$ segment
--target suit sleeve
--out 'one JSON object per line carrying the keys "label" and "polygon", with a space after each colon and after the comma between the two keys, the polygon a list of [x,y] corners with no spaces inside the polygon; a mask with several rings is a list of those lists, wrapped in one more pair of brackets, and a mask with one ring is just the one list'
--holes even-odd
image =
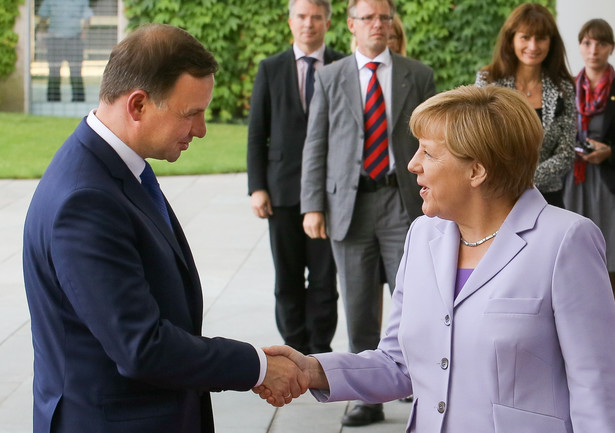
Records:
{"label": "suit sleeve", "polygon": [[[82,337],[79,350],[84,354],[99,353],[98,345],[115,364],[120,375],[170,389],[218,390],[223,389],[248,390],[257,383],[260,364],[256,350],[249,344],[222,338],[204,338],[190,333],[186,318],[190,302],[181,283],[171,288],[170,282],[182,282],[181,276],[170,279],[166,275],[178,275],[176,258],[163,237],[146,236],[143,222],[112,194],[95,189],[82,189],[70,194],[56,216],[52,231],[50,253],[58,281],[76,318],[69,321]],[[173,303],[175,314],[170,318],[160,315],[164,302]]]}
{"label": "suit sleeve", "polygon": [[312,355],[318,359],[324,370],[330,386],[330,391],[316,390],[310,390],[318,401],[338,401],[358,399],[367,402],[378,403],[408,396],[413,393],[412,384],[403,356],[402,349],[399,343],[399,329],[401,323],[404,293],[404,286],[410,234],[414,226],[414,222],[408,233],[404,248],[404,253],[398,272],[385,334],[378,346],[377,350],[367,350],[358,354],[346,353],[332,353]]}
{"label": "suit sleeve", "polygon": [[328,147],[329,129],[329,100],[320,74],[317,71],[316,76],[313,96],[311,100],[306,139],[303,151],[301,182],[301,213],[312,212],[324,212],[326,207],[326,182]]}
{"label": "suit sleeve", "polygon": [[265,63],[261,62],[254,83],[251,100],[248,133],[247,160],[248,190],[249,195],[258,190],[268,190],[267,179],[268,149],[269,148],[271,120],[271,104],[269,84],[266,67]]}
{"label": "suit sleeve", "polygon": [[599,229],[588,220],[581,220],[568,231],[558,253],[554,272],[552,301],[558,338],[565,363],[570,395],[570,413],[574,432],[585,432],[612,431],[615,424],[615,343],[613,336],[615,325],[615,305],[605,265],[605,243]]}

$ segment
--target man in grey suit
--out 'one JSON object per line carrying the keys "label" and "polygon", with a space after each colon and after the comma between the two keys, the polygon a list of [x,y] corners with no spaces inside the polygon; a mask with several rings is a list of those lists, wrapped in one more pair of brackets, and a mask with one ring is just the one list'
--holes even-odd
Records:
{"label": "man in grey suit", "polygon": [[277,326],[286,344],[306,354],[331,351],[331,343],[337,327],[337,304],[338,296],[335,265],[329,240],[309,238],[303,231],[299,202],[302,151],[306,136],[309,100],[313,93],[314,71],[344,56],[325,45],[325,34],[330,25],[331,9],[330,0],[289,0],[289,24],[294,40],[293,47],[261,61],[254,84],[251,102],[247,155],[248,189],[251,196],[251,206],[255,215],[268,220],[271,250],[275,269],[275,313]]}
{"label": "man in grey suit", "polygon": [[[382,257],[389,289],[394,290],[395,275],[402,255],[405,236],[412,220],[421,214],[422,202],[415,176],[405,168],[418,147],[418,142],[409,133],[408,121],[412,112],[417,105],[435,94],[433,71],[420,62],[391,53],[387,48],[388,33],[392,31],[392,23],[395,7],[394,0],[349,0],[347,26],[358,42],[355,54],[325,67],[317,73],[303,155],[301,187],[301,210],[304,215],[304,229],[311,238],[330,238],[337,267],[346,313],[350,352],[356,352],[376,348],[380,338],[381,298],[379,276],[379,264]],[[370,405],[360,401],[342,420],[343,425],[364,425],[384,419],[382,405]]]}

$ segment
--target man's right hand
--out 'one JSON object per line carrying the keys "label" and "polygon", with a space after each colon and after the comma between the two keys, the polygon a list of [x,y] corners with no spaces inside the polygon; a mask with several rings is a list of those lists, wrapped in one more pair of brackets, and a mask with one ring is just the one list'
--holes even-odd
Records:
{"label": "man's right hand", "polygon": [[315,239],[319,238],[326,239],[327,237],[326,233],[325,220],[324,214],[321,212],[307,212],[304,216],[303,225],[304,231],[310,238]]}
{"label": "man's right hand", "polygon": [[268,218],[273,215],[272,207],[270,198],[268,192],[264,190],[260,190],[252,192],[251,197],[251,205],[253,212],[257,217],[262,218]]}

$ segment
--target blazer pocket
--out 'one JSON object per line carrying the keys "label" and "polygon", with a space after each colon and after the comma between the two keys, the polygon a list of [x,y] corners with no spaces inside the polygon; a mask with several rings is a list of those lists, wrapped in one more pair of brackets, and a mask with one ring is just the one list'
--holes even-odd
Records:
{"label": "blazer pocket", "polygon": [[542,301],[542,298],[494,298],[489,300],[486,306],[485,314],[517,314],[536,315],[539,313]]}
{"label": "blazer pocket", "polygon": [[105,418],[109,421],[123,421],[157,417],[162,417],[176,414],[179,410],[178,394],[169,392],[161,394],[139,394],[105,397],[103,399],[103,407]]}
{"label": "blazer pocket", "polygon": [[282,159],[282,151],[280,150],[269,150],[268,155],[268,160],[273,161],[278,161]]}
{"label": "blazer pocket", "polygon": [[495,433],[566,433],[568,432],[565,421],[559,418],[517,409],[505,406],[494,404],[493,410]]}

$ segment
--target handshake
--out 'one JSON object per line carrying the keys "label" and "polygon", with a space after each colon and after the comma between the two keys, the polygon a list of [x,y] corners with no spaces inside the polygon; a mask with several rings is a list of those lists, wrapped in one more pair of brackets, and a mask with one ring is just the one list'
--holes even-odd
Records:
{"label": "handshake", "polygon": [[260,386],[253,388],[253,391],[270,404],[280,408],[306,392],[308,388],[328,389],[329,385],[321,365],[316,358],[304,355],[288,346],[271,346],[263,349],[267,357],[267,371],[264,381]]}

